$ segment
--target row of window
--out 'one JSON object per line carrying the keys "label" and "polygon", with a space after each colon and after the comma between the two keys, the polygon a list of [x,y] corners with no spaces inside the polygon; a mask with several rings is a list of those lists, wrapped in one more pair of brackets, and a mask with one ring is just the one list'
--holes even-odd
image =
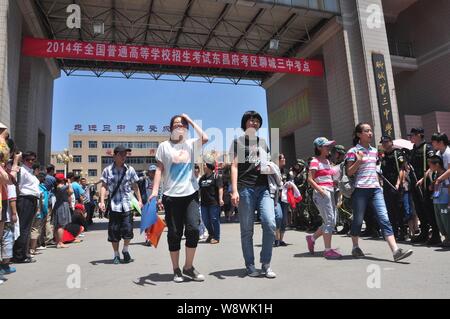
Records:
{"label": "row of window", "polygon": [[[112,149],[119,145],[122,145],[128,148],[135,149],[157,148],[160,144],[157,142],[113,142],[105,141],[107,142],[102,142],[102,148],[105,149]],[[82,141],[73,141],[73,148],[82,148]],[[89,141],[89,148],[96,148],[99,146],[98,145],[97,141]]]}
{"label": "row of window", "polygon": [[[128,164],[154,164],[157,162],[156,161],[155,157],[127,157],[126,162]],[[110,157],[102,156],[102,163],[103,165],[107,165],[112,164],[114,160],[113,157]]]}
{"label": "row of window", "polygon": [[[88,176],[90,177],[94,177],[98,176],[97,170],[95,169],[88,169]],[[81,174],[81,170],[74,169],[76,170],[72,170],[75,175],[79,175]],[[56,170],[56,173],[59,174],[59,173],[63,174],[66,172],[63,170]]]}

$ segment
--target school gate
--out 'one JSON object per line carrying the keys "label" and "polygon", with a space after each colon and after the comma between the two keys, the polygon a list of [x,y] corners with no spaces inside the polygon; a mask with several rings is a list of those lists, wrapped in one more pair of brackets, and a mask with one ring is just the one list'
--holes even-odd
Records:
{"label": "school gate", "polygon": [[17,144],[21,149],[37,151],[40,162],[49,162],[50,157],[53,84],[62,71],[69,75],[86,74],[99,77],[113,73],[128,78],[162,79],[167,75],[176,75],[180,81],[204,80],[208,82],[227,81],[235,85],[250,81],[265,88],[270,127],[280,127],[282,149],[290,163],[297,156],[308,156],[312,153],[311,141],[318,135],[328,136],[347,146],[351,144],[351,134],[355,124],[361,121],[372,123],[377,141],[383,133],[400,138],[413,126],[424,126],[428,136],[435,130],[450,132],[450,91],[449,34],[441,31],[450,18],[450,0],[395,0],[152,0],[0,0],[0,121],[8,125]]}

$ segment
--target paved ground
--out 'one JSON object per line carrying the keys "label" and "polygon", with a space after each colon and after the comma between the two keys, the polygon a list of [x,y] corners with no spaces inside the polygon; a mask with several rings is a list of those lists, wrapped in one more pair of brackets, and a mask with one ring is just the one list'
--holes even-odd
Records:
{"label": "paved ground", "polygon": [[[450,251],[434,247],[414,247],[415,254],[404,263],[394,263],[386,244],[380,240],[363,240],[360,245],[367,255],[366,259],[356,260],[350,258],[351,240],[344,236],[334,236],[334,245],[340,247],[345,256],[341,261],[329,261],[320,256],[324,244],[320,241],[317,246],[319,252],[312,256],[306,252],[305,233],[292,230],[286,233],[286,240],[291,245],[274,249],[272,267],[279,276],[275,279],[245,277],[241,250],[238,224],[222,224],[222,239],[219,245],[199,244],[195,265],[207,277],[204,283],[195,282],[173,283],[165,232],[158,248],[145,247],[136,222],[135,238],[130,251],[135,261],[129,264],[112,265],[112,249],[106,239],[106,222],[96,221],[94,229],[86,234],[83,243],[71,245],[69,249],[48,248],[43,254],[36,257],[37,263],[17,265],[17,273],[8,275],[8,279],[0,288],[0,298],[198,298],[450,298]],[[255,255],[259,256],[261,237],[261,225],[255,225]],[[74,270],[81,269],[79,288],[67,288],[77,284]],[[401,247],[410,247],[406,243]]]}

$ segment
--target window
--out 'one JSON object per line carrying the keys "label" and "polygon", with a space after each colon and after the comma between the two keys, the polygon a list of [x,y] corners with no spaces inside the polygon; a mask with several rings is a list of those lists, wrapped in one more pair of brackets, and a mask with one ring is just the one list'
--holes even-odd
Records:
{"label": "window", "polygon": [[95,155],[89,155],[88,158],[88,162],[91,163],[97,163],[97,156]]}
{"label": "window", "polygon": [[88,176],[91,177],[96,177],[97,175],[97,170],[95,169],[89,169],[88,172]]}
{"label": "window", "polygon": [[73,141],[73,148],[82,148],[82,141]]}
{"label": "window", "polygon": [[77,176],[81,176],[81,170],[78,170],[74,169],[73,172],[73,174]]}
{"label": "window", "polygon": [[112,149],[119,145],[122,145],[128,148],[133,149],[143,149],[154,148],[158,148],[159,144],[158,142],[116,142],[104,141],[106,142],[102,142],[102,148],[105,149]]}
{"label": "window", "polygon": [[[145,156],[147,157],[137,157],[129,156],[131,157],[127,157],[126,163],[131,165],[140,164],[156,164],[156,160],[155,157]],[[102,159],[102,164],[104,165],[108,165],[112,163],[113,163],[113,157],[107,157],[103,156]]]}
{"label": "window", "polygon": [[89,141],[89,148],[97,148],[97,141]]}
{"label": "window", "polygon": [[81,163],[82,161],[82,156],[80,155],[74,155],[73,158],[73,162],[76,163]]}
{"label": "window", "polygon": [[102,165],[108,165],[112,163],[113,163],[113,157],[102,157]]}

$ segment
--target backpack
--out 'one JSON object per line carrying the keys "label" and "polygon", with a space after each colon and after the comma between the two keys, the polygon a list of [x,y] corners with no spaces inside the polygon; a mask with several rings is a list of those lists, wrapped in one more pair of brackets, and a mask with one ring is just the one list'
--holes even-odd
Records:
{"label": "backpack", "polygon": [[345,160],[344,162],[340,164],[340,178],[338,182],[338,184],[339,192],[346,198],[350,199],[355,188],[354,185],[354,178],[350,177],[346,174],[345,164]]}

